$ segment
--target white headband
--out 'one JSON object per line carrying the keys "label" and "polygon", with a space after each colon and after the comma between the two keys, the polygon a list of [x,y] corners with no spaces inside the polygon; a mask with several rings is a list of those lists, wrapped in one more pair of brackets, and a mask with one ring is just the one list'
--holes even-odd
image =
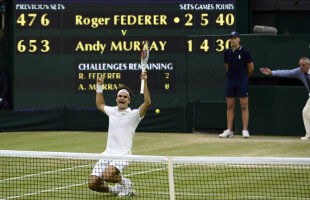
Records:
{"label": "white headband", "polygon": [[120,89],[122,90],[118,90],[120,91],[116,94],[118,95],[122,92],[126,93],[129,97],[130,98],[129,92],[125,89]]}

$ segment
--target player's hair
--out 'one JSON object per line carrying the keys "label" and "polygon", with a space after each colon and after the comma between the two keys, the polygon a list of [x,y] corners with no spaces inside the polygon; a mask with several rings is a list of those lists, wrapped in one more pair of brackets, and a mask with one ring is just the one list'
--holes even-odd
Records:
{"label": "player's hair", "polygon": [[117,92],[118,92],[123,89],[126,89],[129,93],[130,99],[132,99],[133,95],[133,94],[130,88],[125,85],[121,85],[120,87],[119,85]]}
{"label": "player's hair", "polygon": [[299,59],[302,60],[304,60],[308,63],[306,64],[310,64],[310,59],[307,57],[303,57]]}

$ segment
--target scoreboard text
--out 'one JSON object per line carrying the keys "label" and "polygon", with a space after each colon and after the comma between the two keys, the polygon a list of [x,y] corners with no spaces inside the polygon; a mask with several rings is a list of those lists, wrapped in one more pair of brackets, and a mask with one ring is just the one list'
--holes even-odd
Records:
{"label": "scoreboard text", "polygon": [[[149,76],[148,83],[151,94],[178,94],[185,85],[183,75],[186,70],[185,54],[206,54],[221,53],[230,46],[227,35],[235,26],[235,1],[219,1],[199,0],[192,4],[182,0],[177,2],[157,1],[122,1],[115,3],[105,0],[85,1],[81,0],[73,1],[62,1],[22,0],[14,0],[13,14],[14,24],[14,78],[15,89],[14,98],[24,98],[27,91],[40,92],[48,98],[51,94],[43,93],[41,83],[45,84],[49,91],[59,95],[65,94],[63,101],[83,107],[91,103],[71,103],[81,95],[92,95],[96,89],[96,79],[100,77],[105,79],[103,90],[108,93],[117,90],[118,86],[124,84],[130,87],[136,94],[139,90],[141,67],[139,56],[143,40],[150,40],[150,57],[147,69]],[[48,99],[45,106],[43,102],[39,107],[57,106],[62,101]],[[16,100],[14,104],[18,107],[28,107],[33,104],[24,105],[22,101]],[[190,37],[186,36],[207,35],[204,37]],[[25,80],[22,84],[21,79]]]}

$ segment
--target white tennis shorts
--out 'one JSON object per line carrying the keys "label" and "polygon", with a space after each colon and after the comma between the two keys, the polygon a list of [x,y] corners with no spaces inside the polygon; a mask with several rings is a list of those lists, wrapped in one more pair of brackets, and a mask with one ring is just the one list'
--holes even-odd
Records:
{"label": "white tennis shorts", "polygon": [[98,177],[102,178],[102,174],[106,168],[110,165],[116,167],[120,172],[120,173],[129,166],[129,162],[121,160],[99,160],[95,165],[91,174],[92,175],[98,176]]}

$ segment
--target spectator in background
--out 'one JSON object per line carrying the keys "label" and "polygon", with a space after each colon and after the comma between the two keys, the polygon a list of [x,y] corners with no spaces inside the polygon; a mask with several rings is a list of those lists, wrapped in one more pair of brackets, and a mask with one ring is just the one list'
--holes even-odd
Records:
{"label": "spectator in background", "polygon": [[227,129],[218,137],[224,138],[228,138],[233,137],[233,123],[234,119],[235,107],[236,96],[238,95],[240,103],[241,110],[242,116],[243,129],[242,134],[245,139],[250,137],[248,130],[249,113],[248,106],[248,79],[251,75],[254,69],[254,65],[250,54],[244,47],[240,45],[240,36],[238,32],[235,31],[230,34],[230,38],[231,48],[224,52],[224,62],[226,70],[226,91],[227,113]]}
{"label": "spectator in background", "polygon": [[[268,68],[260,68],[260,70],[263,74],[267,75],[271,75],[276,77],[280,77],[295,78],[301,80],[302,82],[305,86],[310,96],[310,84],[309,79],[310,81],[310,61],[308,57],[301,57],[299,61],[299,67],[294,69],[288,70],[276,70],[272,71]],[[306,132],[305,136],[300,138],[302,139],[300,140],[310,140],[310,97],[309,98],[302,112],[304,124]]]}
{"label": "spectator in background", "polygon": [[0,71],[0,110],[4,110],[9,108],[10,106],[8,99],[8,93],[9,89],[8,82],[8,78],[6,72],[2,71],[1,73]]}

